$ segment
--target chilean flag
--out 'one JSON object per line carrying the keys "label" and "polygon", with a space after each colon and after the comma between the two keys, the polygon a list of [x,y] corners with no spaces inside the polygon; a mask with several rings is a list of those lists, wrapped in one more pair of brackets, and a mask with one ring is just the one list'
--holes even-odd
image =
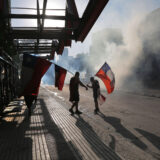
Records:
{"label": "chilean flag", "polygon": [[55,87],[59,88],[58,89],[58,90],[62,90],[64,85],[65,78],[66,76],[67,70],[66,70],[63,68],[57,65],[55,65]]}
{"label": "chilean flag", "polygon": [[96,76],[100,78],[103,82],[109,94],[113,92],[115,85],[115,78],[114,74],[111,70],[111,69],[107,63],[105,62],[104,64],[96,74]]}
{"label": "chilean flag", "polygon": [[44,59],[34,56],[28,54],[24,54],[23,57],[22,69],[21,74],[21,89],[20,96],[25,95],[38,95],[41,79],[50,66],[51,64],[52,63]]}
{"label": "chilean flag", "polygon": [[100,93],[99,97],[98,98],[98,102],[101,106],[106,100],[106,97]]}

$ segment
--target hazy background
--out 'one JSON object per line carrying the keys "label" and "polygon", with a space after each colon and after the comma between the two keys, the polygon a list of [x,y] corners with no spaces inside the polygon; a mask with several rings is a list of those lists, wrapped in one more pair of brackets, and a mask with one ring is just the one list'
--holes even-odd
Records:
{"label": "hazy background", "polygon": [[160,1],[152,1],[142,0],[141,2],[132,0],[128,2],[124,0],[115,1],[113,0],[108,3],[101,15],[89,34],[83,43],[73,43],[71,48],[66,49],[62,57],[57,61],[59,65],[63,66],[74,73],[76,70],[82,72],[82,78],[92,76],[96,73],[103,64],[106,61],[110,66],[115,75],[116,81],[116,89],[128,89],[153,88],[160,89],[160,45],[160,19],[159,21],[160,13]]}
{"label": "hazy background", "polygon": [[[56,56],[54,62],[62,66],[71,72],[80,71],[82,80],[86,82],[88,81],[88,77],[95,75],[98,70],[104,64],[105,60],[110,66],[115,75],[116,85],[116,89],[128,89],[151,88],[160,89],[160,26],[160,0],[114,0],[110,0],[83,43],[77,42],[72,42],[71,48],[66,48],[62,56]],[[30,0],[26,1],[16,0],[11,0],[12,6],[27,7],[36,7],[36,1]],[[43,83],[54,84],[54,64],[51,67],[43,78]],[[48,0],[47,8],[65,8],[65,0]],[[89,0],[76,0],[79,16],[81,16]],[[19,22],[15,20],[11,23],[14,25],[25,25],[30,23],[24,22]],[[65,82],[67,83],[71,76],[69,72]],[[45,25],[52,25],[54,24],[46,21]],[[40,0],[41,8],[44,1]],[[36,21],[29,24],[36,25]]]}

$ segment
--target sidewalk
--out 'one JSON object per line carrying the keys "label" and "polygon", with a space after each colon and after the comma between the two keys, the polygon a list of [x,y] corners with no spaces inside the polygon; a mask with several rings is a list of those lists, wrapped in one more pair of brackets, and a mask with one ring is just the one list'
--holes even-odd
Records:
{"label": "sidewalk", "polygon": [[5,114],[3,118],[1,116],[0,127],[0,159],[5,160],[42,160],[49,160],[50,158],[46,143],[45,137],[44,135],[46,131],[45,130],[42,122],[40,119],[40,114],[38,110],[34,112],[34,113],[29,119],[26,107],[24,104],[24,100],[23,99],[19,99],[19,100],[13,102],[8,105],[10,106],[5,109],[4,114]]}
{"label": "sidewalk", "polygon": [[0,127],[0,159],[5,160],[41,160],[60,159],[69,160],[82,159],[91,160],[95,159],[108,160],[120,160],[121,158],[113,151],[106,145],[105,145],[95,133],[80,116],[71,116],[69,112],[59,103],[55,100],[51,101],[45,101],[43,96],[40,96],[35,107],[34,105],[33,108],[32,116],[28,118],[28,112],[24,104],[24,100],[20,99],[11,103],[5,110],[5,116],[2,118],[1,116]]}

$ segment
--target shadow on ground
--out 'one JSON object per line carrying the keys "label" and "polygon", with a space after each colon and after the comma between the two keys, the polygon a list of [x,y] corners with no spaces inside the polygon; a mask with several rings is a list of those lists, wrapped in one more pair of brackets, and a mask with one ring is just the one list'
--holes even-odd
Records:
{"label": "shadow on ground", "polygon": [[106,117],[103,113],[100,113],[99,116],[105,121],[114,127],[116,131],[117,132],[124,137],[130,140],[130,142],[137,146],[138,147],[143,150],[146,150],[147,148],[147,146],[137,137],[131,132],[127,129],[121,124],[121,120],[119,118],[113,117],[109,117],[111,116]]}
{"label": "shadow on ground", "polygon": [[[110,148],[105,144],[104,144],[100,138],[95,132],[92,127],[93,126],[90,126],[80,115],[78,118],[74,116],[77,120],[76,122],[76,126],[81,130],[83,136],[87,141],[90,145],[91,148],[97,156],[101,159],[108,159],[121,160],[121,158]],[[115,146],[115,142],[113,142],[113,147]]]}
{"label": "shadow on ground", "polygon": [[160,137],[156,135],[155,135],[152,133],[150,133],[141,129],[136,128],[135,130],[137,131],[142,135],[149,141],[158,149],[160,150]]}
{"label": "shadow on ground", "polygon": [[[158,160],[160,160],[160,155],[149,150],[148,146],[144,143],[136,136],[121,124],[121,120],[119,118],[108,116],[106,116],[102,113],[99,114],[99,115],[104,121],[108,123],[114,127],[117,133],[118,133],[125,138],[129,139],[131,143],[135,145],[142,150],[148,153],[153,157]],[[136,129],[136,130],[149,140],[154,145],[159,149],[160,147],[160,137],[158,137],[152,134],[149,134],[149,133],[139,129]],[[159,142],[156,142],[157,141]]]}
{"label": "shadow on ground", "polygon": [[10,115],[6,115],[9,113],[6,113],[4,118],[3,116],[0,121],[0,159],[5,160],[11,159],[14,160],[20,159],[27,160],[32,160],[32,139],[28,137],[25,137],[25,134],[26,130],[29,130],[30,120],[28,117],[24,118],[20,123],[17,122],[15,118],[16,114]]}
{"label": "shadow on ground", "polygon": [[47,134],[45,134],[45,139],[46,137],[47,144],[51,159],[62,160],[67,160],[65,159],[71,160],[75,160],[76,158],[70,148],[68,144],[72,145],[72,143],[70,142],[66,142],[66,141],[63,135],[61,130],[58,127],[53,120],[51,116],[43,99],[39,99],[40,106],[42,111],[42,115],[41,119],[44,123],[44,125],[47,130]]}

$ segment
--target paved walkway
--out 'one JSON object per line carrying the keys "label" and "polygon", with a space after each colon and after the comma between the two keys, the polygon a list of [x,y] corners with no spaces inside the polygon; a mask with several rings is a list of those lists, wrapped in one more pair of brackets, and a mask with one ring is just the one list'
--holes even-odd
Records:
{"label": "paved walkway", "polygon": [[40,119],[40,110],[37,108],[34,113],[29,119],[28,115],[27,110],[23,100],[21,99],[10,103],[9,107],[7,107],[4,113],[5,114],[3,118],[1,116],[0,127],[0,160],[42,160],[49,160],[50,158],[45,138],[45,130],[43,122]]}
{"label": "paved walkway", "polygon": [[53,99],[45,101],[45,96],[48,95],[43,95],[38,98],[37,105],[33,106],[32,116],[30,117],[28,116],[28,112],[24,104],[24,100],[20,99],[11,103],[6,109],[4,113],[4,117],[1,117],[0,122],[0,160],[45,160],[56,159],[73,160],[77,159],[96,160],[100,159],[103,160],[122,160],[119,156],[106,145],[101,141],[100,137],[97,136],[92,128],[78,115],[72,116],[70,114],[60,103]]}

